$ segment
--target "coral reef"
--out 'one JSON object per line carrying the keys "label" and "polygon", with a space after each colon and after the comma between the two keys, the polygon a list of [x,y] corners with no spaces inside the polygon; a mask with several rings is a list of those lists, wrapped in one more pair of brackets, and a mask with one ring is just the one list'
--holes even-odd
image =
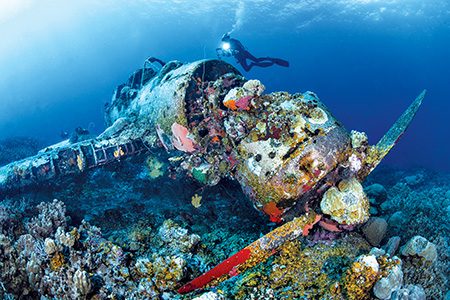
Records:
{"label": "coral reef", "polygon": [[221,296],[213,292],[208,292],[198,297],[193,298],[193,300],[223,300],[225,299]]}
{"label": "coral reef", "polygon": [[[106,299],[110,298],[141,299],[306,299],[426,299],[443,299],[449,289],[448,276],[449,264],[447,224],[442,219],[443,210],[433,210],[433,214],[429,214],[430,208],[426,201],[442,201],[440,205],[448,205],[447,192],[450,188],[445,177],[430,179],[435,189],[431,195],[422,185],[432,184],[426,181],[404,189],[400,195],[395,193],[403,186],[405,173],[382,173],[384,182],[375,174],[369,180],[366,192],[372,206],[376,203],[380,208],[380,215],[376,217],[389,220],[394,212],[410,219],[394,226],[388,221],[385,236],[379,243],[380,248],[371,248],[371,224],[376,223],[376,219],[358,227],[352,226],[352,232],[342,227],[338,231],[328,232],[325,227],[312,228],[310,236],[298,238],[286,244],[271,258],[210,290],[181,296],[175,291],[189,280],[203,273],[272,229],[273,225],[252,209],[235,185],[226,182],[214,189],[202,193],[202,205],[197,209],[191,206],[191,198],[196,192],[177,185],[169,187],[148,178],[145,158],[124,172],[104,170],[87,179],[82,190],[76,185],[67,185],[55,194],[61,199],[66,199],[65,204],[49,197],[56,195],[36,194],[29,203],[20,198],[0,201],[0,287],[0,298],[15,299],[22,297],[49,299]],[[414,205],[402,207],[399,203],[405,203],[401,198],[409,198]],[[141,178],[144,189],[136,179],[142,171],[147,175]],[[419,223],[434,229],[428,232],[419,227]],[[45,195],[48,202],[38,203]],[[409,210],[416,212],[416,222]]]}
{"label": "coral reef", "polygon": [[[8,237],[4,235],[0,235],[0,265],[4,271],[0,276],[0,282],[4,290],[0,292],[0,296],[5,297],[13,295],[23,297],[43,297],[63,299],[80,299],[89,295],[105,299],[110,297],[143,298],[147,296],[154,297],[162,292],[173,289],[185,274],[186,260],[180,253],[188,253],[199,240],[197,235],[188,235],[186,229],[181,228],[168,219],[160,229],[158,236],[163,244],[170,244],[170,249],[179,254],[171,256],[154,254],[149,258],[139,257],[134,265],[132,256],[121,248],[103,238],[99,229],[84,222],[78,227],[70,228],[66,225],[65,206],[62,202],[55,200],[49,203],[41,203],[38,207],[39,214],[25,223],[26,232],[19,236]],[[138,278],[137,282],[130,280]]]}
{"label": "coral reef", "polygon": [[[53,200],[45,203],[39,203],[36,208],[17,202],[2,202],[0,208],[9,219],[1,220],[1,232],[7,233],[0,235],[0,266],[4,271],[0,276],[0,298],[36,297],[66,299],[79,299],[88,298],[103,299],[114,298],[137,299],[154,299],[160,297],[167,299],[176,299],[182,297],[177,294],[176,289],[187,274],[188,270],[195,269],[201,272],[205,270],[230,251],[231,244],[222,245],[228,248],[221,256],[218,248],[214,255],[211,251],[217,243],[226,226],[219,227],[204,239],[205,243],[200,244],[200,237],[195,234],[189,234],[188,230],[172,220],[168,219],[160,223],[156,219],[154,223],[142,222],[110,236],[111,242],[104,238],[99,228],[83,221],[77,226],[70,226],[71,221],[67,214],[66,207],[61,201]],[[245,238],[245,234],[234,236],[237,244],[243,245],[257,237],[256,233]],[[229,236],[232,231],[231,226],[220,239],[234,241]],[[10,230],[11,223],[6,220],[14,220],[14,230]],[[104,225],[117,225],[106,219]],[[184,221],[191,219],[186,215]],[[230,221],[227,217],[222,223]]]}
{"label": "coral reef", "polygon": [[[257,298],[338,296],[353,299],[366,299],[380,278],[387,278],[378,285],[381,297],[395,290],[384,283],[400,278],[389,273],[396,263],[392,242],[387,256],[363,253],[354,262],[348,262],[351,246],[367,244],[360,231],[372,245],[381,244],[388,225],[380,215],[361,227],[369,218],[370,204],[361,184],[396,143],[408,126],[424,99],[425,91],[412,103],[377,145],[369,146],[366,133],[345,130],[313,92],[298,93],[276,92],[264,95],[264,86],[259,80],[245,80],[235,68],[221,60],[205,60],[185,64],[177,61],[165,62],[160,70],[152,69],[146,77],[146,67],[135,72],[127,83],[118,87],[107,110],[106,122],[110,127],[98,137],[90,137],[87,131],[79,127],[69,140],[46,148],[36,155],[0,168],[0,191],[3,198],[41,189],[32,199],[38,200],[41,195],[68,195],[60,198],[83,210],[73,213],[74,221],[66,216],[66,206],[58,200],[40,203],[35,213],[28,211],[24,222],[18,221],[13,226],[5,225],[5,255],[17,256],[10,271],[20,270],[26,278],[16,277],[24,288],[19,291],[10,277],[5,278],[7,291],[19,296],[69,298],[95,297],[100,298],[170,298],[183,297],[174,292],[187,293],[239,276],[234,294]],[[261,222],[249,233],[245,229],[239,235],[226,232],[221,242],[240,241],[226,246],[222,254],[215,246],[214,242],[195,233],[240,227],[249,223],[235,219],[242,207],[226,209],[221,205],[209,205],[207,196],[203,199],[205,189],[219,184],[223,180],[235,180],[257,210],[269,216],[271,223],[286,223],[277,227]],[[378,186],[373,188],[373,214],[382,214],[387,202]],[[410,188],[421,186],[426,177],[418,174],[402,178],[401,183]],[[218,220],[224,210],[232,211],[214,227],[206,223]],[[156,197],[163,189],[172,189],[173,197]],[[91,220],[107,227],[107,236],[103,235]],[[183,205],[189,197],[196,213]],[[222,256],[230,257],[214,268],[210,268]],[[341,266],[324,272],[329,267],[328,260]],[[93,179],[101,179],[103,183],[86,184]],[[183,190],[182,182],[191,184],[191,188]],[[308,268],[298,274],[299,264]],[[147,187],[149,181],[154,181],[157,186]],[[257,277],[267,283],[259,286]],[[92,204],[93,197],[102,201]],[[153,156],[146,160],[142,154]],[[349,231],[357,230],[354,237]]]}
{"label": "coral reef", "polygon": [[344,280],[343,289],[347,299],[355,300],[358,299],[369,299],[369,293],[372,288],[377,282],[379,278],[380,268],[378,261],[374,255],[363,255],[358,257],[356,261],[352,263],[350,267],[347,271],[345,275]]}
{"label": "coral reef", "polygon": [[448,237],[440,237],[436,239],[436,248],[438,251],[438,255],[434,263],[418,256],[409,256],[403,257],[404,280],[406,284],[415,285],[419,286],[424,289],[427,299],[444,299],[445,295],[450,289],[449,279],[450,261]]}
{"label": "coral reef", "polygon": [[425,292],[423,288],[421,286],[413,285],[408,285],[404,287],[393,292],[391,298],[393,300],[399,300],[403,299],[414,300],[425,300],[426,298]]}
{"label": "coral reef", "polygon": [[168,249],[178,249],[183,252],[188,252],[200,242],[200,236],[193,234],[189,235],[187,229],[181,227],[177,224],[170,220],[166,220],[158,230],[158,235],[161,241],[165,243]]}
{"label": "coral reef", "polygon": [[368,144],[368,138],[365,132],[360,132],[353,130],[350,133],[352,147],[355,148],[366,147]]}
{"label": "coral reef", "polygon": [[[384,249],[392,255],[393,251],[387,249],[398,248],[399,244],[403,246],[399,252],[407,256],[401,256],[403,262],[402,266],[405,286],[419,286],[411,291],[411,295],[422,294],[416,291],[424,290],[427,299],[444,299],[446,292],[450,290],[450,254],[449,250],[450,228],[448,221],[450,216],[445,208],[450,204],[450,199],[445,196],[450,188],[450,175],[438,173],[421,169],[416,170],[388,169],[381,169],[375,172],[369,177],[368,184],[383,184],[387,192],[387,198],[382,197],[378,203],[380,216],[388,220],[388,226],[386,235],[389,240]],[[402,295],[408,295],[408,289],[404,289],[391,297],[401,300]]]}
{"label": "coral reef", "polygon": [[357,236],[348,236],[342,240],[338,240],[332,243],[317,243],[311,246],[304,244],[299,240],[286,243],[282,248],[279,254],[269,261],[250,271],[244,273],[238,277],[237,281],[230,283],[225,282],[223,290],[232,292],[227,296],[239,299],[261,299],[310,298],[336,295],[339,291],[335,284],[342,278],[342,268],[346,268],[358,254],[368,251],[369,247],[365,241]]}

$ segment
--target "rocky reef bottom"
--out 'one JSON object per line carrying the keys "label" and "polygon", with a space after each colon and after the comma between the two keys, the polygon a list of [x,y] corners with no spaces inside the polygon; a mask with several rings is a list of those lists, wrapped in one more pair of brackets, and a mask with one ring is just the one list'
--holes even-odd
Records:
{"label": "rocky reef bottom", "polygon": [[98,170],[85,177],[57,184],[57,188],[51,190],[46,187],[0,201],[0,299],[195,299],[199,300],[232,299],[449,299],[450,250],[449,244],[450,194],[450,175],[421,170],[378,169],[365,181],[365,190],[370,199],[372,217],[366,224],[347,232],[332,232],[320,227],[314,228],[309,236],[288,242],[275,254],[265,262],[222,283],[187,295],[176,293],[179,287],[210,269],[234,253],[273,229],[275,225],[254,210],[235,184],[226,181],[213,188],[199,191],[193,183],[175,183],[160,179],[153,180],[150,170],[129,164]]}

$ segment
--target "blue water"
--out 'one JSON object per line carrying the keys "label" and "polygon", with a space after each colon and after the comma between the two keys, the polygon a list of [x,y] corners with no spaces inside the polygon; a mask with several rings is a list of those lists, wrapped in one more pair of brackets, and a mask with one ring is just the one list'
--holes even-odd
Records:
{"label": "blue water", "polygon": [[140,67],[147,56],[155,56],[167,61],[175,59],[186,61],[215,57],[215,50],[223,33],[232,30],[232,36],[239,39],[255,56],[273,56],[288,59],[292,65],[288,69],[277,67],[251,70],[245,77],[260,79],[270,91],[283,90],[294,92],[313,90],[347,128],[366,131],[372,144],[376,142],[422,89],[428,89],[428,96],[412,125],[385,163],[402,166],[421,166],[437,170],[450,171],[450,137],[448,121],[450,110],[450,4],[446,1],[433,0],[387,1],[356,0],[326,1],[164,1],[80,1],[71,3],[21,0],[0,2],[0,138],[15,136],[37,136],[45,143],[58,142],[61,129],[69,131],[81,125],[96,133],[103,130],[103,106],[110,98],[115,86],[125,81],[130,73]]}

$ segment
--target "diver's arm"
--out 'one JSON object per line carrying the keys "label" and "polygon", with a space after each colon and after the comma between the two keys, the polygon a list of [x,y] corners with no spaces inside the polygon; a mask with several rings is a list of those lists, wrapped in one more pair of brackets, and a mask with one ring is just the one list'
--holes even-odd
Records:
{"label": "diver's arm", "polygon": [[217,55],[219,58],[223,56],[228,57],[233,55],[230,50],[228,50],[226,51],[221,48],[216,48],[216,51]]}

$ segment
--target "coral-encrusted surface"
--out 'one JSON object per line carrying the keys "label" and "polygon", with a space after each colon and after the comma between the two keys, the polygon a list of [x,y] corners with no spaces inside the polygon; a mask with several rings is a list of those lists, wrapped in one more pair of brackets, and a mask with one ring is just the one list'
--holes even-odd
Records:
{"label": "coral-encrusted surface", "polygon": [[[397,299],[406,295],[412,299],[443,299],[449,288],[449,229],[450,181],[448,176],[421,170],[379,170],[372,175],[365,185],[373,216],[387,220],[387,230],[381,230],[375,225],[368,227],[356,226],[329,232],[330,223],[314,227],[307,238],[301,237],[283,245],[277,253],[263,263],[245,271],[215,287],[185,295],[179,295],[176,290],[192,279],[202,274],[276,227],[253,209],[236,184],[225,181],[215,187],[201,191],[191,182],[171,182],[166,179],[149,177],[148,161],[143,159],[135,162],[97,171],[73,183],[62,184],[56,191],[31,191],[18,198],[2,200],[0,207],[0,298],[17,299],[21,297],[57,299],[205,299]],[[202,205],[197,208],[192,206],[191,199],[194,194],[202,194]],[[368,241],[376,233],[381,240],[379,248],[372,248]],[[437,252],[420,251],[426,248]]]}

